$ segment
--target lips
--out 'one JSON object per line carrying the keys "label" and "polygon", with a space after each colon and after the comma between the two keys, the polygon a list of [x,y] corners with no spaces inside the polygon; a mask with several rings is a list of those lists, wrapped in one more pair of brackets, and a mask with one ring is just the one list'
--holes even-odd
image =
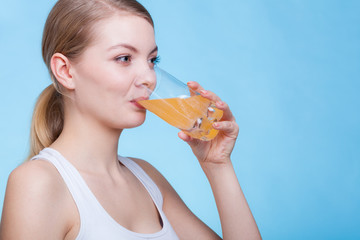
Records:
{"label": "lips", "polygon": [[132,102],[136,102],[144,100],[148,100],[150,98],[148,97],[144,97],[146,96],[142,97],[141,97],[133,99]]}
{"label": "lips", "polygon": [[142,105],[138,103],[138,101],[147,100],[150,98],[148,97],[138,97],[140,98],[136,98],[130,101],[132,103],[136,106],[141,109],[145,109]]}

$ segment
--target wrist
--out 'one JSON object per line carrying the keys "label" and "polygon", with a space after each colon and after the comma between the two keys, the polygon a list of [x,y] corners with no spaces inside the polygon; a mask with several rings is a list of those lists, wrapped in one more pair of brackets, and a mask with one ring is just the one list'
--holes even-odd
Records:
{"label": "wrist", "polygon": [[206,162],[200,163],[202,169],[207,177],[210,178],[217,175],[228,174],[229,172],[233,172],[234,170],[231,160],[230,161],[230,158],[226,161],[218,163],[210,162]]}

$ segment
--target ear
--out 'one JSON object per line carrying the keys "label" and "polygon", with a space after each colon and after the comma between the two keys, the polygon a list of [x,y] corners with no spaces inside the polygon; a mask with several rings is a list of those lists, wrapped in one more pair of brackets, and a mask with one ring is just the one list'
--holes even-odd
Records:
{"label": "ear", "polygon": [[52,56],[51,60],[51,64],[50,62],[52,72],[56,78],[57,80],[65,89],[72,90],[75,88],[75,83],[73,77],[71,73],[71,67],[72,67],[68,58],[62,54],[60,53],[56,53]]}

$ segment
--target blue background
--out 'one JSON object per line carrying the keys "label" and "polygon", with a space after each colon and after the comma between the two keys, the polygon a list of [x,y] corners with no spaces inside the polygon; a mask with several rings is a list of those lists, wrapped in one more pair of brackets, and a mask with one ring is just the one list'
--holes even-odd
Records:
{"label": "blue background", "polygon": [[[161,59],[160,66],[184,81],[195,80],[222,97],[230,106],[240,126],[240,134],[232,157],[238,177],[264,239],[360,239],[360,56],[360,1],[342,0],[281,0],[266,1],[262,0],[232,0],[226,1],[204,0],[142,0],[155,20],[157,42]],[[1,0],[0,17],[0,112],[0,207],[2,204],[8,175],[27,155],[30,120],[35,101],[40,92],[51,82],[41,58],[41,39],[43,26],[48,13],[55,1],[41,0],[34,1],[18,0],[7,1]],[[139,128],[125,131],[121,137],[119,153],[126,156],[135,156],[146,159],[159,169],[168,179],[191,209],[204,221],[221,235],[221,228],[211,190],[205,177],[187,145],[177,138],[178,131],[150,113],[145,124]]]}

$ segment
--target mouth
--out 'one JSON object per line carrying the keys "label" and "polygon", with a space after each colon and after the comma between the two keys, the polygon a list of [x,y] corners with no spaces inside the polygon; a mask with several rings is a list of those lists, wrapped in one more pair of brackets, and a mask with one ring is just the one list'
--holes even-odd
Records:
{"label": "mouth", "polygon": [[130,101],[130,102],[136,106],[137,108],[141,109],[145,109],[142,105],[137,102],[144,100],[148,100],[150,98],[148,97],[138,97],[140,98],[136,98]]}

